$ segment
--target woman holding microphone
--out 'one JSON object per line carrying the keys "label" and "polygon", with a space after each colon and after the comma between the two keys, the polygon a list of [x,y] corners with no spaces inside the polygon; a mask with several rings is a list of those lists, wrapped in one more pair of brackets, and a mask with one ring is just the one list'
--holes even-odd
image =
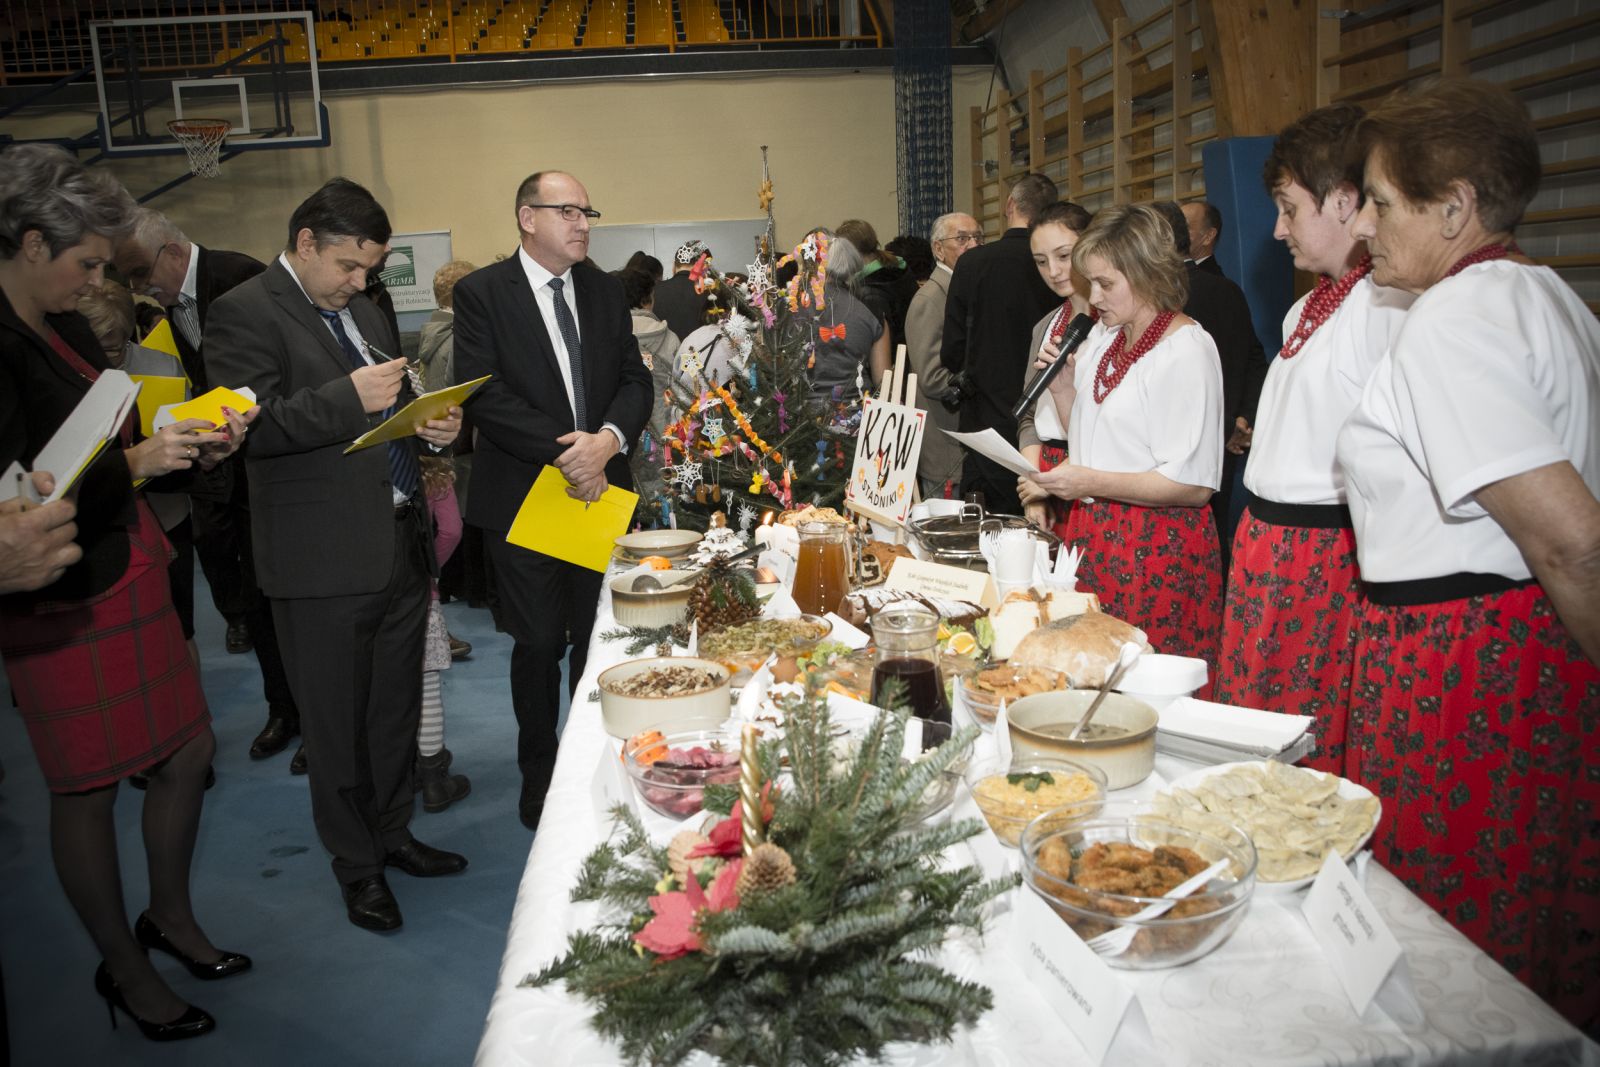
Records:
{"label": "woman holding microphone", "polygon": [[[1065,535],[1085,549],[1078,577],[1108,612],[1141,626],[1159,651],[1202,658],[1215,666],[1220,627],[1222,580],[1217,533],[1208,502],[1219,483],[1222,455],[1222,377],[1216,347],[1207,333],[1181,311],[1187,295],[1187,275],[1167,221],[1150,205],[1108,207],[1098,213],[1072,249],[1072,265],[1087,282],[1089,304],[1099,313],[1099,324],[1078,351],[1071,375],[1059,374],[1048,393],[1067,440],[1069,462],[1026,478],[1070,506]],[[1035,367],[1048,366],[1052,358],[1042,354]]]}

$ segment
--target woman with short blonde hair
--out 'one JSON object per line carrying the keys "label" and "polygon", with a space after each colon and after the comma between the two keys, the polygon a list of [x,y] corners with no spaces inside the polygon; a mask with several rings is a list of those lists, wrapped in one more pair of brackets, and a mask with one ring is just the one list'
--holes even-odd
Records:
{"label": "woman with short blonde hair", "polygon": [[[1072,248],[1072,266],[1088,284],[1088,300],[1100,321],[1073,358],[1070,387],[1054,387],[1034,418],[1038,436],[1068,441],[1067,463],[1027,477],[1034,484],[1070,504],[1066,535],[1085,550],[1078,577],[1108,611],[1141,626],[1159,651],[1203,658],[1215,669],[1220,628],[1222,580],[1219,543],[1209,501],[1219,484],[1222,460],[1223,389],[1219,356],[1210,335],[1180,311],[1187,294],[1186,272],[1167,220],[1150,205],[1108,207],[1097,214]],[[1042,369],[1058,357],[1041,351],[1035,366]]]}

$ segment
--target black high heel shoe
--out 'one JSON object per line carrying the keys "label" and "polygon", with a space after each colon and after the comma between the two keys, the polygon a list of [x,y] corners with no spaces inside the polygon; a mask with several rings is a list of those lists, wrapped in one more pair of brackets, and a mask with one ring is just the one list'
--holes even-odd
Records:
{"label": "black high heel shoe", "polygon": [[141,913],[134,926],[133,931],[138,942],[147,949],[154,949],[167,953],[182,963],[194,977],[204,980],[217,980],[241,973],[251,968],[252,960],[243,954],[223,952],[218,960],[210,963],[201,962],[189,956],[176,947],[145,913]]}
{"label": "black high heel shoe", "polygon": [[110,975],[106,964],[102,961],[94,976],[94,990],[107,1002],[112,1028],[117,1028],[116,1010],[119,1008],[135,1022],[142,1033],[149,1040],[163,1042],[183,1040],[203,1035],[215,1029],[215,1019],[209,1013],[191,1004],[180,1018],[168,1023],[153,1022],[137,1016],[128,1006],[119,988]]}

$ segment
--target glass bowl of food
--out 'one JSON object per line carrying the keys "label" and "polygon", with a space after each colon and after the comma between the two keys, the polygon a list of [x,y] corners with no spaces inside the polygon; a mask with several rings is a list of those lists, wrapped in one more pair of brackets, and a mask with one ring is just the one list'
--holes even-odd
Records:
{"label": "glass bowl of food", "polygon": [[715,728],[671,728],[645,731],[628,739],[624,744],[621,756],[625,769],[641,800],[654,811],[669,818],[686,819],[699,813],[703,809],[705,788],[710,785],[737,784],[740,776],[740,735],[732,727],[723,726]]}
{"label": "glass bowl of food", "polygon": [[733,686],[741,686],[772,655],[778,656],[773,668],[773,680],[780,682],[794,681],[799,673],[799,658],[810,652],[831,632],[832,626],[825,618],[813,615],[802,615],[797,617],[778,619],[759,619],[699,636],[698,652],[701,656],[723,663],[733,674]]}
{"label": "glass bowl of food", "polygon": [[971,670],[957,677],[956,683],[963,701],[981,727],[986,730],[992,729],[1002,700],[1009,706],[1024,697],[1068,688],[1069,680],[1064,673],[1048,668],[1003,663]]}
{"label": "glass bowl of food", "polygon": [[1017,848],[1024,830],[1033,819],[1045,812],[1075,813],[1083,819],[1097,815],[1104,803],[1106,778],[1098,768],[1065,760],[1024,757],[1007,760],[993,756],[970,761],[964,773],[964,779],[982,815],[1002,843]]}
{"label": "glass bowl of food", "polygon": [[[1207,833],[1186,829],[1148,815],[1114,807],[1097,818],[1083,819],[1075,812],[1047,812],[1031,822],[1020,837],[1025,882],[1112,967],[1136,970],[1170,968],[1201,958],[1226,941],[1243,919],[1255,889],[1257,853],[1248,836],[1236,829]],[[1140,919],[1137,914],[1162,901],[1166,893],[1218,863],[1222,865],[1199,890],[1173,903],[1162,915]]]}

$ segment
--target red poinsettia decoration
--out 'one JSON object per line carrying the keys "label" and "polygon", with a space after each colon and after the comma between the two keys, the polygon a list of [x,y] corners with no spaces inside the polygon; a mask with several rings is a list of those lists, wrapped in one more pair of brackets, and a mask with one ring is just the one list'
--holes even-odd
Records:
{"label": "red poinsettia decoration", "polygon": [[[711,856],[727,858],[738,857],[742,850],[742,802],[736,798],[728,818],[718,823],[709,833],[707,842],[696,846],[689,853],[690,859]],[[773,784],[770,780],[763,785],[761,795],[761,819],[764,826],[771,822],[774,812],[774,807],[770,799],[770,791]]]}
{"label": "red poinsettia decoration", "polygon": [[736,886],[743,864],[742,857],[724,866],[707,889],[703,889],[692,872],[687,877],[685,890],[651,896],[648,902],[655,916],[633,938],[638,944],[665,960],[673,959],[692,951],[701,951],[703,947],[695,930],[702,912],[718,912],[737,908],[739,901]]}

